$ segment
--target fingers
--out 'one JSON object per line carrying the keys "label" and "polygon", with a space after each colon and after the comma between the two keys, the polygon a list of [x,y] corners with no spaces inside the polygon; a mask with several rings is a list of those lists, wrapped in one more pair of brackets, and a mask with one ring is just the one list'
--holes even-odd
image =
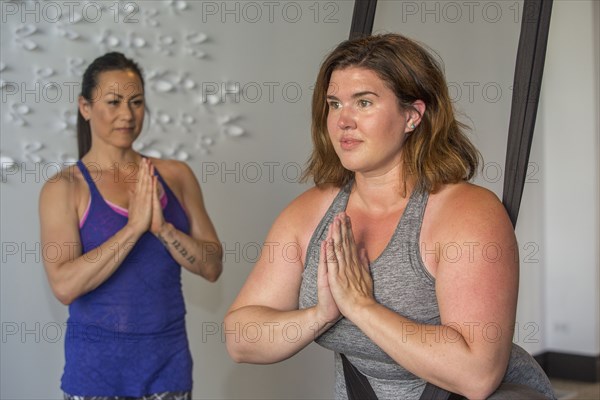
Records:
{"label": "fingers", "polygon": [[143,183],[143,191],[142,193],[150,198],[150,202],[152,201],[152,197],[155,191],[155,186],[154,179],[155,181],[154,171],[154,167],[148,159],[144,158],[143,163],[140,167],[141,179],[140,179]]}
{"label": "fingers", "polygon": [[319,320],[326,323],[333,322],[339,319],[341,315],[332,293],[331,282],[329,275],[334,267],[335,263],[329,261],[327,253],[328,251],[328,246],[332,243],[328,240],[324,240],[321,244],[318,268],[318,278],[317,282],[318,290],[318,302]]}
{"label": "fingers", "polygon": [[140,162],[138,171],[136,184],[136,188],[141,188],[144,184],[146,182],[145,178],[147,175],[147,168],[146,159],[142,158],[141,162]]}
{"label": "fingers", "polygon": [[363,248],[359,253],[360,260],[362,265],[364,265],[368,270],[370,263],[368,257],[368,255],[366,249]]}
{"label": "fingers", "polygon": [[338,214],[334,218],[331,224],[330,235],[331,233],[331,253],[335,258],[337,260],[345,265],[347,262],[345,249],[345,245],[346,241],[345,239],[344,230]]}
{"label": "fingers", "polygon": [[158,183],[157,178],[156,176],[152,176],[151,180],[152,184],[151,193],[152,193],[153,203],[157,203],[159,201],[158,190]]}
{"label": "fingers", "polygon": [[151,187],[150,189],[153,199],[157,200],[160,205],[160,199],[162,195],[163,191],[162,185],[161,185],[155,172],[155,166],[150,160],[146,160],[148,167],[146,170],[151,183]]}
{"label": "fingers", "polygon": [[345,233],[346,241],[348,247],[350,251],[348,255],[350,259],[350,262],[357,264],[361,261],[355,239],[353,233],[351,222],[351,220],[348,216],[344,214],[344,220],[343,225]]}
{"label": "fingers", "polygon": [[152,208],[153,203],[152,192],[154,185],[151,173],[151,166],[148,160],[143,158],[140,163],[138,170],[136,181],[130,194],[129,207],[129,221],[136,230],[143,233],[150,227]]}
{"label": "fingers", "polygon": [[156,175],[152,175],[152,187],[151,194],[152,200],[153,214],[160,217],[162,220],[162,205],[160,200],[161,194],[161,185]]}
{"label": "fingers", "polygon": [[351,265],[358,264],[360,261],[356,244],[353,234],[350,218],[343,212],[334,217],[334,219],[331,225],[330,234],[334,242],[334,248],[337,259],[346,265]]}
{"label": "fingers", "polygon": [[158,194],[158,185],[157,178],[156,176],[152,176],[151,180],[152,184],[151,191],[151,199],[152,205],[153,219],[154,221],[154,216],[157,212],[161,211],[161,206]]}
{"label": "fingers", "polygon": [[339,265],[338,258],[336,253],[334,239],[328,239],[324,241],[325,245],[325,261],[327,268],[328,272],[330,271],[334,274],[338,273]]}
{"label": "fingers", "polygon": [[151,194],[152,187],[152,183],[151,176],[149,172],[149,167],[148,162],[144,157],[140,164],[135,187],[135,191],[138,198],[143,199],[147,199],[147,195]]}
{"label": "fingers", "polygon": [[331,294],[341,314],[351,319],[351,315],[358,305],[368,304],[374,300],[373,293],[373,285],[366,250],[359,251],[353,233],[350,218],[344,213],[340,213],[333,218],[328,236],[325,241],[326,263],[328,283],[331,289]]}
{"label": "fingers", "polygon": [[326,252],[326,248],[327,242],[325,239],[321,244],[319,259],[318,270],[318,280],[321,282],[326,282],[327,276],[327,269]]}

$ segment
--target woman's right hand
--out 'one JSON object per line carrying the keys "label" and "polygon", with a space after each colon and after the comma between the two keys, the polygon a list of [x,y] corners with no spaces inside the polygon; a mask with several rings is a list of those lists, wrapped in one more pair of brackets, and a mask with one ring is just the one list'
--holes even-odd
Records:
{"label": "woman's right hand", "polygon": [[153,184],[149,161],[143,158],[140,164],[135,188],[129,194],[129,216],[128,225],[140,236],[149,229],[152,219]]}
{"label": "woman's right hand", "polygon": [[329,234],[327,239],[322,242],[321,245],[318,268],[317,289],[318,296],[317,311],[319,321],[325,324],[334,323],[341,318],[341,314],[335,301],[332,295],[328,279],[328,267],[327,262],[333,258],[328,257],[328,252]]}

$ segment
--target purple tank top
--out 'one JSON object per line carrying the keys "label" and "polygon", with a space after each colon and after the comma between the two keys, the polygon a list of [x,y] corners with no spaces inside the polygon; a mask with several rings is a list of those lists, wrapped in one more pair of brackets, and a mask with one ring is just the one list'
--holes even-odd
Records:
{"label": "purple tank top", "polygon": [[[182,293],[181,278],[181,268],[158,239],[151,232],[145,232],[135,244],[127,244],[133,247],[114,274],[94,290],[76,299],[69,307],[69,316],[65,341],[65,357],[66,361],[61,387],[64,392],[73,395],[96,396],[132,396],[139,397],[150,394],[174,391],[189,391],[192,387],[192,361],[185,328],[185,306]],[[125,226],[128,218],[110,207],[100,194],[85,165],[79,160],[78,165],[89,187],[91,202],[87,216],[79,231],[83,254],[99,246]],[[164,218],[182,232],[189,233],[189,222],[181,205],[160,175],[156,173],[167,195],[166,206],[163,210]],[[117,254],[116,248],[108,250]]]}

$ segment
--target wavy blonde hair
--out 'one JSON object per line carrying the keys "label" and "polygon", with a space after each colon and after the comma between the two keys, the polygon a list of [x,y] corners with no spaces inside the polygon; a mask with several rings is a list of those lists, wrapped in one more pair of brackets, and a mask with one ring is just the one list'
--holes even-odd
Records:
{"label": "wavy blonde hair", "polygon": [[317,186],[330,183],[341,187],[354,177],[354,173],[343,167],[330,140],[327,129],[328,106],[326,97],[332,71],[352,67],[360,67],[374,71],[396,95],[400,107],[404,110],[414,109],[412,105],[416,100],[423,100],[426,108],[419,125],[406,139],[402,148],[404,165],[402,179],[405,185],[410,179],[420,189],[434,192],[443,184],[470,180],[476,174],[481,155],[463,132],[469,127],[456,120],[442,66],[424,47],[399,34],[383,34],[345,41],[336,47],[325,59],[318,74],[312,101],[312,130],[313,150],[302,178],[304,182],[312,177]]}

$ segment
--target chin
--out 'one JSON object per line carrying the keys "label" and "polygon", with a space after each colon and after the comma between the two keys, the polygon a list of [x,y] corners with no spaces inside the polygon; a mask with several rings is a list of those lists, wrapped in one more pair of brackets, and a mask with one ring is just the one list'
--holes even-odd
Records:
{"label": "chin", "polygon": [[364,165],[355,161],[347,161],[342,160],[341,163],[344,168],[349,171],[356,173],[356,172],[360,172],[364,167]]}
{"label": "chin", "polygon": [[133,147],[133,141],[125,141],[127,142],[122,142],[118,144],[117,143],[117,148],[118,147],[124,150],[132,149]]}

